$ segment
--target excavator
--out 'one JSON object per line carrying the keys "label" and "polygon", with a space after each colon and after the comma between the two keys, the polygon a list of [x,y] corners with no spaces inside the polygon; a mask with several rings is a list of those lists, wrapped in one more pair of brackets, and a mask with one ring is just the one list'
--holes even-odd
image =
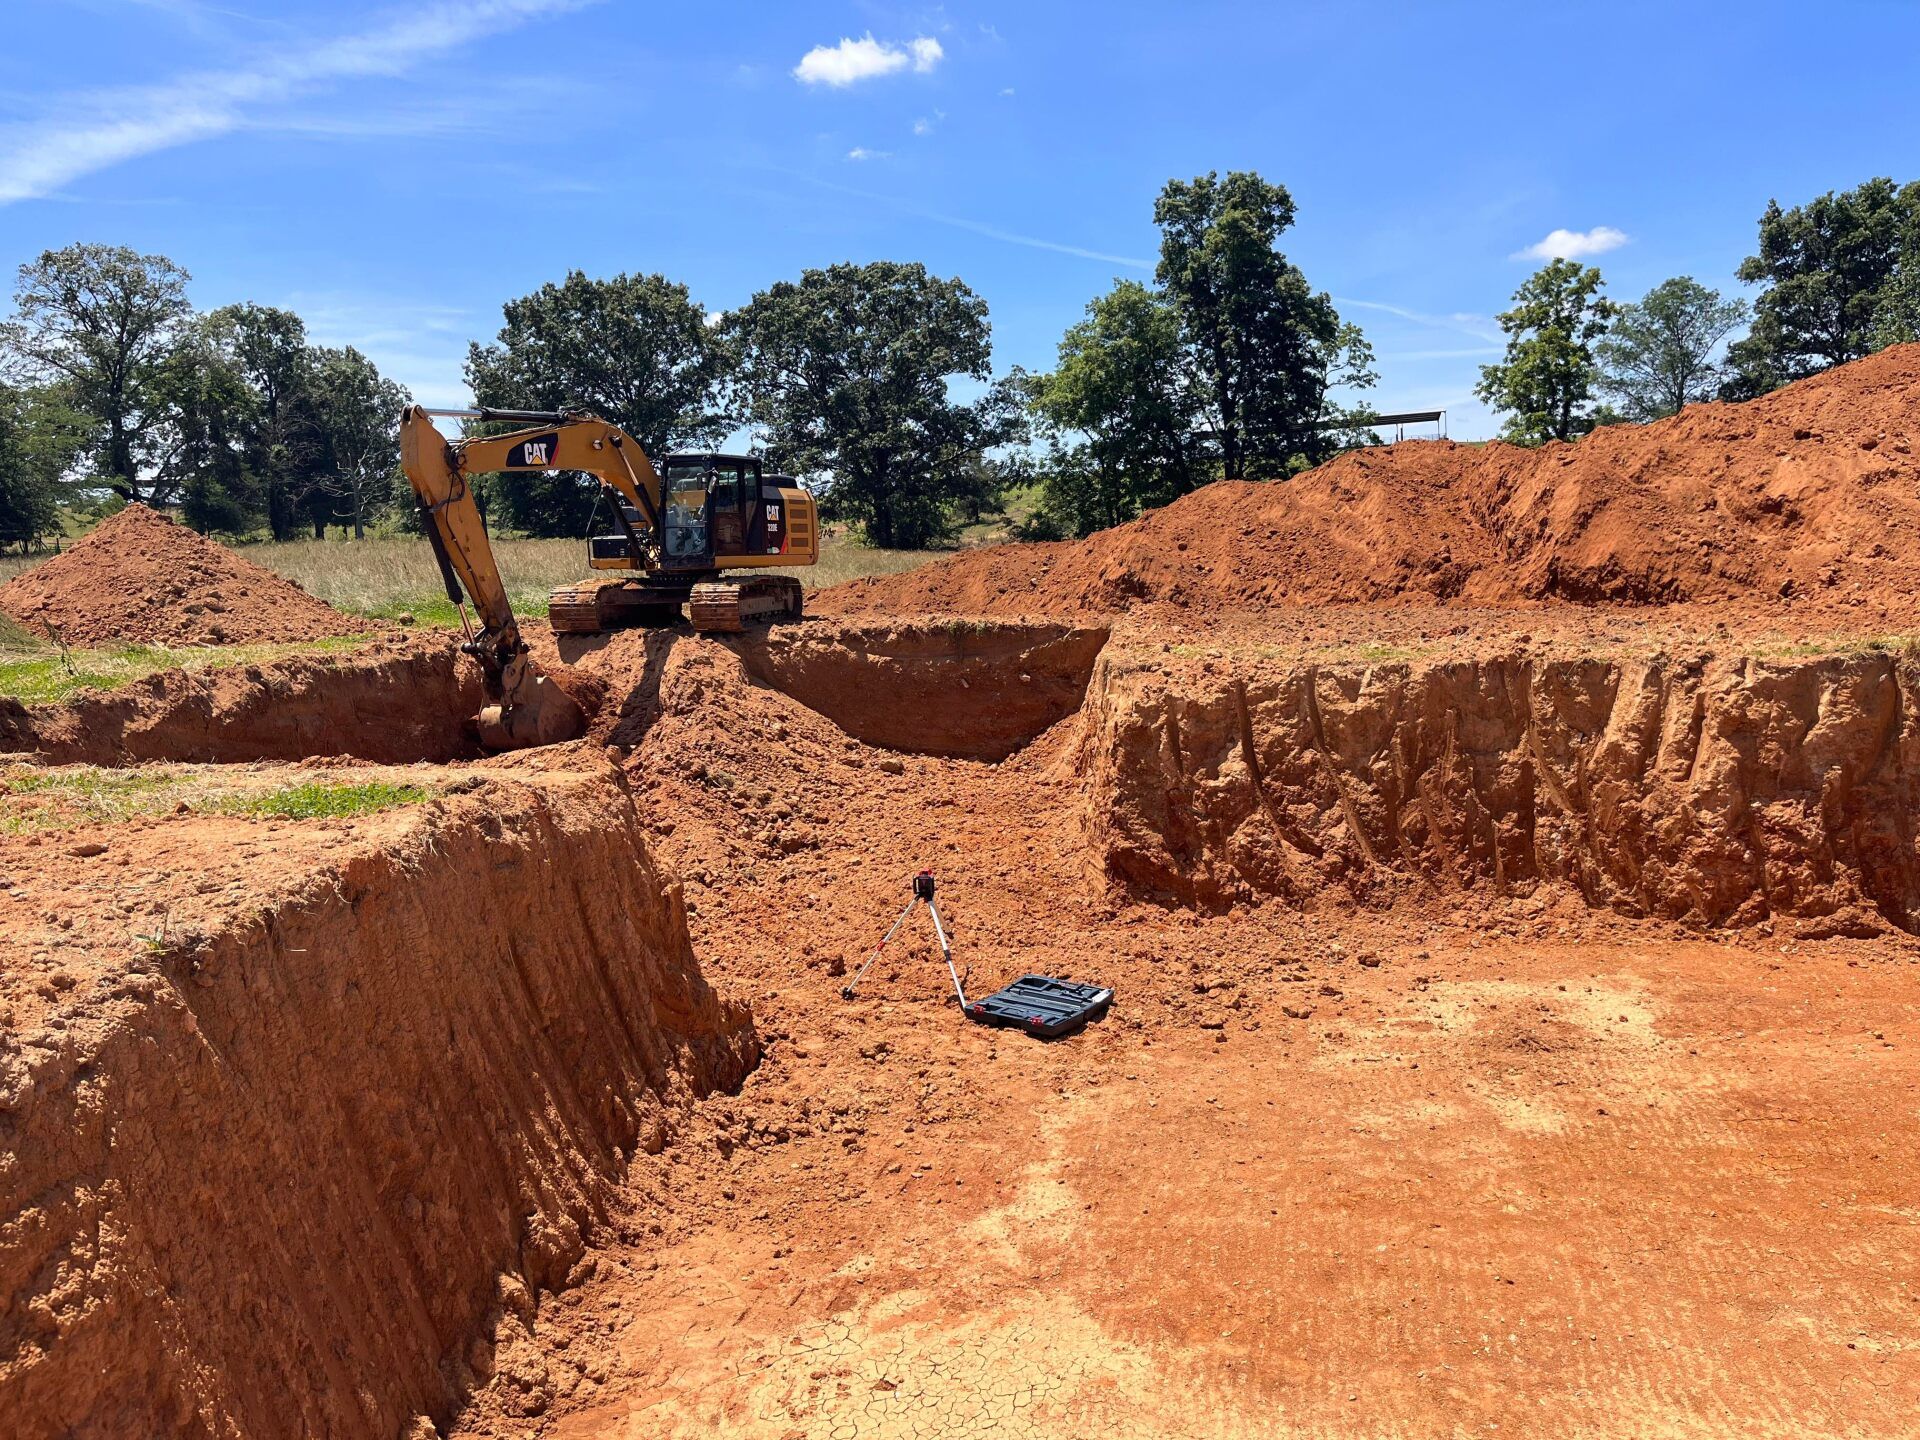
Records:
{"label": "excavator", "polygon": [[[786,476],[764,476],[759,458],[703,452],[666,455],[663,478],[638,442],[612,423],[585,411],[437,410],[409,404],[400,420],[402,468],[417,496],[449,599],[458,607],[471,595],[483,628],[460,646],[481,665],[488,702],[478,718],[481,743],[491,749],[519,748],[575,738],[585,726],[581,709],[528,657],[471,485],[475,474],[571,470],[592,475],[611,499],[616,530],[588,540],[588,568],[629,572],[629,578],[561,586],[549,598],[549,620],[556,633],[593,633],[635,625],[669,623],[685,612],[696,632],[740,632],[749,624],[801,617],[803,588],[793,576],[722,573],[815,564],[819,554],[817,511],[812,495]],[[449,441],[432,422],[436,416],[515,424],[521,429]]]}

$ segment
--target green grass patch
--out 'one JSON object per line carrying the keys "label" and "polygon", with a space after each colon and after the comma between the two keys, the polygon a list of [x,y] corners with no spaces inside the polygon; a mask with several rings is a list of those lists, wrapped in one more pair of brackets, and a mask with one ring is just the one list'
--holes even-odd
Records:
{"label": "green grass patch", "polygon": [[0,641],[0,696],[29,704],[58,703],[82,692],[110,691],[161,672],[172,670],[201,671],[268,662],[294,656],[348,652],[366,643],[365,636],[344,636],[309,642],[225,646],[179,647],[136,645],[109,648],[57,650],[44,644],[15,647]]}
{"label": "green grass patch", "polygon": [[1749,654],[1758,659],[1804,659],[1835,655],[1856,655],[1868,652],[1893,653],[1909,660],[1920,658],[1920,637],[1892,635],[1888,636],[1829,635],[1786,639],[1764,639],[1749,648]]}
{"label": "green grass patch", "polygon": [[425,801],[439,792],[433,787],[391,781],[335,779],[272,786],[270,777],[256,777],[233,767],[144,768],[130,771],[80,766],[49,769],[17,765],[0,770],[0,835],[64,830],[83,824],[116,822],[170,812],[183,805],[193,812],[246,818],[298,820],[352,818]]}
{"label": "green grass patch", "polygon": [[82,768],[49,771],[17,768],[0,775],[0,833],[23,834],[91,822],[112,822],[169,808],[191,783],[186,777],[167,771],[122,771]]}
{"label": "green grass patch", "polygon": [[252,817],[302,820],[350,818],[426,801],[434,792],[423,786],[380,781],[360,782],[322,782],[316,781],[287,786],[261,794],[231,798],[219,807],[227,813]]}

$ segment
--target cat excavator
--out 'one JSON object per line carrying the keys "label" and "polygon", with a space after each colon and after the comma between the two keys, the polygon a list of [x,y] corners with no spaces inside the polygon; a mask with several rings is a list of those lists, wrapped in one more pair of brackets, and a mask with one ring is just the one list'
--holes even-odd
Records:
{"label": "cat excavator", "polygon": [[[593,633],[632,625],[670,623],[685,610],[696,632],[740,632],[748,623],[800,618],[803,592],[798,580],[788,575],[726,575],[723,571],[811,565],[819,560],[817,514],[813,496],[787,477],[764,475],[758,458],[705,452],[675,453],[665,457],[663,478],[640,445],[619,427],[587,412],[494,409],[436,410],[410,404],[400,417],[401,463],[417,498],[449,598],[458,607],[470,594],[483,627],[461,645],[482,667],[488,702],[478,718],[481,742],[491,749],[511,749],[575,738],[585,726],[582,711],[530,660],[475,499],[470,477],[486,473],[572,471],[591,474],[610,498],[617,530],[588,540],[588,568],[630,572],[632,577],[560,587],[549,598],[549,619],[556,633]],[[433,424],[434,415],[519,425],[510,432],[449,441]]]}

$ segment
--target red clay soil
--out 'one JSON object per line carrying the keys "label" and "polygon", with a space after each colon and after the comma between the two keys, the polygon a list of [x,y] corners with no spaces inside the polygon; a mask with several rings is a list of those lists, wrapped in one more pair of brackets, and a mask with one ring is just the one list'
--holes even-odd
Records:
{"label": "red clay soil", "polygon": [[[1715,937],[1597,913],[1568,888],[1519,899],[1440,882],[1383,916],[1304,914],[1273,905],[1214,916],[1125,902],[1088,880],[1073,718],[1000,764],[874,751],[749,674],[713,642],[624,636],[581,660],[640,676],[615,738],[638,742],[627,763],[651,845],[685,881],[694,946],[715,984],[752,1002],[766,1055],[738,1096],[713,1096],[666,1151],[634,1157],[620,1230],[575,1267],[586,1278],[495,1344],[501,1367],[451,1432],[475,1440],[640,1440],[644,1437],[1193,1436],[1908,1434],[1920,1373],[1904,1153],[1916,1139],[1915,1060],[1914,945],[1901,935],[1808,944],[1752,931]],[[904,900],[906,877],[923,864],[940,872],[942,909],[975,991],[1032,970],[1115,983],[1121,1000],[1107,1021],[1054,1046],[964,1023],[924,922],[901,934],[849,1003],[837,992]]]}
{"label": "red clay soil", "polygon": [[66,643],[82,647],[122,643],[185,645],[297,642],[351,633],[366,628],[283,578],[143,506],[133,505],[102,523],[69,550],[0,585],[0,610],[40,637],[50,628]]}
{"label": "red clay soil", "polygon": [[1912,557],[1920,540],[1920,465],[1911,451],[1920,430],[1920,347],[1902,345],[1747,403],[1699,405],[1655,425],[1606,427],[1576,443],[1527,448],[1415,441],[1352,453],[1285,484],[1222,481],[1083,542],[993,547],[894,576],[855,581],[823,592],[810,605],[817,613],[1110,614],[1153,604],[1193,612],[1259,609],[1280,604],[1446,600],[1501,605],[1552,599],[1589,602],[1745,601],[1911,589],[1920,572]]}

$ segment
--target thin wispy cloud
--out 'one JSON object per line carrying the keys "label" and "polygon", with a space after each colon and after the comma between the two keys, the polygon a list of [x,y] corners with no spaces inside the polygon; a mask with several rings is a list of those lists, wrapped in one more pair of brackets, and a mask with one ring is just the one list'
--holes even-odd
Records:
{"label": "thin wispy cloud", "polygon": [[464,373],[464,356],[480,319],[463,308],[392,295],[362,295],[333,292],[293,292],[277,302],[303,317],[310,342],[329,347],[351,346],[374,361],[382,372],[402,385],[415,400],[425,404],[458,407],[472,402]]}
{"label": "thin wispy cloud", "polygon": [[1510,258],[1540,260],[1566,259],[1573,260],[1582,259],[1612,251],[1628,243],[1630,237],[1624,232],[1611,226],[1601,225],[1585,231],[1556,228],[1540,241],[1517,252]]}
{"label": "thin wispy cloud", "polygon": [[890,158],[891,152],[856,146],[847,152],[846,159],[853,162],[862,162]]}
{"label": "thin wispy cloud", "polygon": [[[142,156],[223,135],[261,122],[265,111],[288,100],[313,98],[338,84],[359,79],[395,79],[456,48],[546,17],[578,9],[594,0],[484,0],[464,4],[439,0],[360,32],[255,51],[222,70],[184,74],[160,84],[62,96],[48,108],[59,118],[0,126],[0,205],[50,195],[79,178]],[[310,115],[300,128],[319,129]]]}
{"label": "thin wispy cloud", "polygon": [[859,39],[843,38],[835,46],[817,46],[807,52],[791,73],[802,84],[839,88],[907,70],[929,74],[945,55],[939,40],[923,35],[903,44],[877,41],[871,33]]}
{"label": "thin wispy cloud", "polygon": [[801,172],[783,170],[779,172],[820,188],[884,204],[906,215],[933,223],[967,231],[1005,243],[1136,269],[1151,271],[1155,264],[1153,260],[1127,256],[1011,231],[992,224],[919,207],[890,196],[829,181]]}
{"label": "thin wispy cloud", "polygon": [[1447,314],[1432,314],[1389,303],[1337,296],[1333,296],[1336,307],[1367,310],[1385,314],[1420,326],[1451,331],[1474,338],[1497,342],[1502,338],[1497,322],[1488,317],[1468,312],[1455,312]]}

